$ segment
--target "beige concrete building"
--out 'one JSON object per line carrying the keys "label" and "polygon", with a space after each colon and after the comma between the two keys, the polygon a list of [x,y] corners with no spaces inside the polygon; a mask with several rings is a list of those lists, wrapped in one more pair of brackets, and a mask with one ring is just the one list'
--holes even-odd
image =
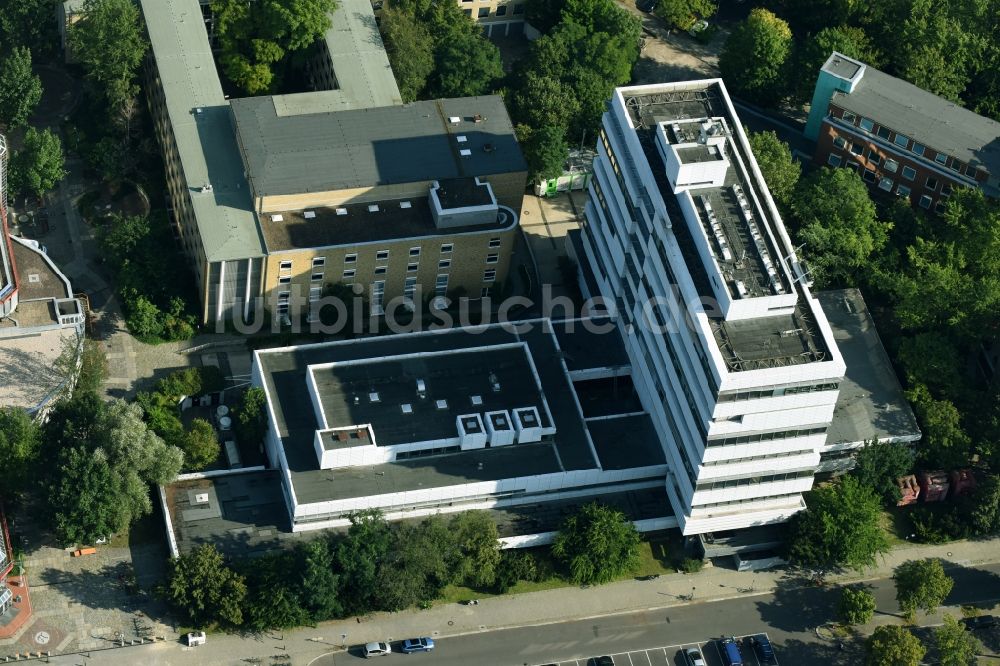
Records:
{"label": "beige concrete building", "polygon": [[373,311],[396,296],[463,294],[480,298],[506,279],[528,170],[503,103],[497,96],[436,100],[403,105],[384,51],[368,0],[340,1],[319,60],[310,67],[313,92],[230,100],[223,94],[198,0],[141,0],[153,49],[147,73],[148,98],[164,157],[174,219],[183,248],[196,274],[202,297],[202,320],[250,319],[261,306],[282,317],[295,314],[295,297],[312,302],[331,284],[361,284]]}

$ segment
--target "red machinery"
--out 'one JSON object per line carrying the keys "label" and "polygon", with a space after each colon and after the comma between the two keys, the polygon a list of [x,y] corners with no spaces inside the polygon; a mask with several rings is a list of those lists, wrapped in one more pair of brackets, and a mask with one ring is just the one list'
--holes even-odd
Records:
{"label": "red machinery", "polygon": [[948,476],[943,470],[919,472],[917,476],[924,502],[927,503],[944,501],[948,495],[950,487]]}
{"label": "red machinery", "polygon": [[950,479],[952,498],[960,497],[970,493],[976,486],[976,481],[971,469],[954,470],[950,474]]}
{"label": "red machinery", "polygon": [[920,495],[921,490],[915,475],[911,475],[900,477],[897,481],[901,495],[900,499],[897,503],[897,506],[904,506],[916,503]]}

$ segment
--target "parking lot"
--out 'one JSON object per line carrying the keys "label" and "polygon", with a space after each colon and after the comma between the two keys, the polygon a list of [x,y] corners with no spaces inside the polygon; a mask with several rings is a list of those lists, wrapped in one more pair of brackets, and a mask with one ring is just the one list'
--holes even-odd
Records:
{"label": "parking lot", "polygon": [[[682,655],[689,648],[699,648],[707,666],[724,666],[717,640],[704,641],[706,642],[678,644],[620,653],[609,654],[614,660],[615,666],[689,666]],[[759,661],[748,641],[749,636],[737,637],[745,666],[775,666],[780,662],[776,660],[769,665]],[[596,656],[584,659],[565,661],[546,666],[593,666],[597,663]],[[776,654],[780,651],[774,645]]]}

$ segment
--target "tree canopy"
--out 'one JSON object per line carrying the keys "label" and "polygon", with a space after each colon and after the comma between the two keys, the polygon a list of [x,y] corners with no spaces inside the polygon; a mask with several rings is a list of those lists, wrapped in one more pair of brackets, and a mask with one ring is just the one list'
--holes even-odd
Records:
{"label": "tree canopy", "polygon": [[852,625],[865,624],[871,620],[877,607],[874,595],[868,590],[857,587],[845,587],[842,592],[838,607],[838,614],[843,622]]}
{"label": "tree canopy", "polygon": [[28,47],[37,55],[48,55],[55,51],[59,42],[57,24],[54,18],[54,5],[52,0],[0,0],[0,41],[6,48],[21,47]]}
{"label": "tree canopy", "polygon": [[573,581],[582,584],[591,584],[608,582],[635,569],[639,563],[639,534],[635,527],[622,512],[595,501],[584,506],[565,520],[553,542],[552,553],[565,568]]}
{"label": "tree canopy", "polygon": [[866,666],[918,666],[925,655],[926,650],[915,636],[905,627],[894,625],[877,627],[866,642]]}
{"label": "tree canopy", "polygon": [[952,616],[945,613],[943,617],[943,624],[934,630],[934,638],[938,653],[939,662],[941,666],[975,666],[977,655],[982,651],[983,647],[979,640]]}
{"label": "tree canopy", "polygon": [[811,101],[819,71],[832,52],[836,51],[850,57],[858,59],[873,67],[879,67],[880,57],[862,28],[844,25],[833,25],[822,29],[818,33],[805,37],[796,48],[793,58],[794,66],[790,71],[789,91],[794,101],[801,104]]}
{"label": "tree canopy", "polygon": [[0,460],[4,461],[5,476],[4,480],[5,490],[10,493],[15,493],[28,488],[34,475],[34,468],[41,446],[41,434],[38,426],[27,414],[24,410],[16,407],[0,407]]}
{"label": "tree canopy", "polygon": [[827,568],[848,567],[859,570],[876,565],[876,555],[888,551],[888,543],[881,525],[881,511],[879,499],[874,490],[861,484],[853,476],[846,476],[838,483],[821,486],[807,494],[807,510],[796,514],[789,524],[789,554],[792,560],[800,564]]}
{"label": "tree canopy", "polygon": [[203,469],[217,460],[222,449],[214,429],[210,423],[203,419],[194,419],[188,431],[185,435],[181,448],[184,453],[186,463],[188,468],[195,471]]}
{"label": "tree canopy", "polygon": [[707,19],[714,15],[717,10],[717,4],[712,0],[658,0],[655,9],[655,14],[662,19],[669,25],[687,31],[697,19]]}
{"label": "tree canopy", "polygon": [[871,488],[879,495],[886,506],[893,506],[901,498],[897,480],[913,471],[914,455],[912,450],[907,444],[880,442],[876,440],[865,443],[864,447],[857,452],[855,466],[851,473],[862,486]]}
{"label": "tree canopy", "polygon": [[428,28],[411,13],[387,8],[382,13],[380,26],[388,57],[403,101],[410,102],[419,99],[435,66],[435,42]]}
{"label": "tree canopy", "polygon": [[748,132],[752,151],[771,194],[775,201],[781,204],[788,204],[794,192],[801,173],[801,166],[792,156],[788,144],[780,140],[772,130],[762,132]]}
{"label": "tree canopy", "polygon": [[138,5],[130,0],[85,0],[80,19],[69,26],[68,40],[74,54],[82,64],[89,80],[103,97],[110,112],[117,113],[126,102],[138,94],[137,74],[148,46]]}
{"label": "tree canopy", "polygon": [[14,47],[0,62],[0,124],[12,129],[25,125],[42,98],[42,86],[39,77],[32,72],[32,53],[27,47]]}
{"label": "tree canopy", "polygon": [[817,283],[825,287],[847,283],[859,269],[865,268],[875,255],[885,247],[888,241],[889,226],[877,219],[875,207],[861,178],[852,170],[823,167],[802,180],[791,201],[791,207],[798,222],[797,238],[806,245],[805,251]]}
{"label": "tree canopy", "polygon": [[167,587],[167,597],[171,604],[189,618],[195,627],[207,627],[216,623],[231,626],[240,626],[243,621],[243,607],[247,592],[246,579],[225,564],[222,556],[212,544],[204,544],[172,561]]}
{"label": "tree canopy", "polygon": [[785,94],[785,69],[792,50],[792,33],[787,23],[765,8],[754,8],[746,20],[737,25],[730,34],[719,57],[719,70],[733,94],[766,106],[776,105]]}
{"label": "tree canopy", "polygon": [[929,613],[942,604],[952,589],[954,582],[945,572],[940,560],[936,559],[908,560],[894,569],[893,579],[895,584],[897,600],[902,611],[911,617],[919,609]]}
{"label": "tree canopy", "polygon": [[11,188],[16,191],[29,191],[39,197],[56,186],[66,174],[61,141],[57,135],[47,128],[40,131],[30,126],[25,133],[22,149],[15,153],[10,163],[9,179]]}

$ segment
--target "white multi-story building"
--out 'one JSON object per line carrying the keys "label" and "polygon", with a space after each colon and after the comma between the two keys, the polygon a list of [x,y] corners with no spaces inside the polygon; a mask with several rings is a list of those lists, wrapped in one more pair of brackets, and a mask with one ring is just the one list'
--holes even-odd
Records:
{"label": "white multi-story building", "polygon": [[807,272],[797,257],[721,79],[617,88],[604,115],[582,234],[583,250],[601,296],[613,303],[631,363],[633,382],[658,431],[670,470],[664,483],[683,533],[694,534],[781,522],[804,507],[803,493],[811,488],[846,368],[822,308],[810,292]]}

